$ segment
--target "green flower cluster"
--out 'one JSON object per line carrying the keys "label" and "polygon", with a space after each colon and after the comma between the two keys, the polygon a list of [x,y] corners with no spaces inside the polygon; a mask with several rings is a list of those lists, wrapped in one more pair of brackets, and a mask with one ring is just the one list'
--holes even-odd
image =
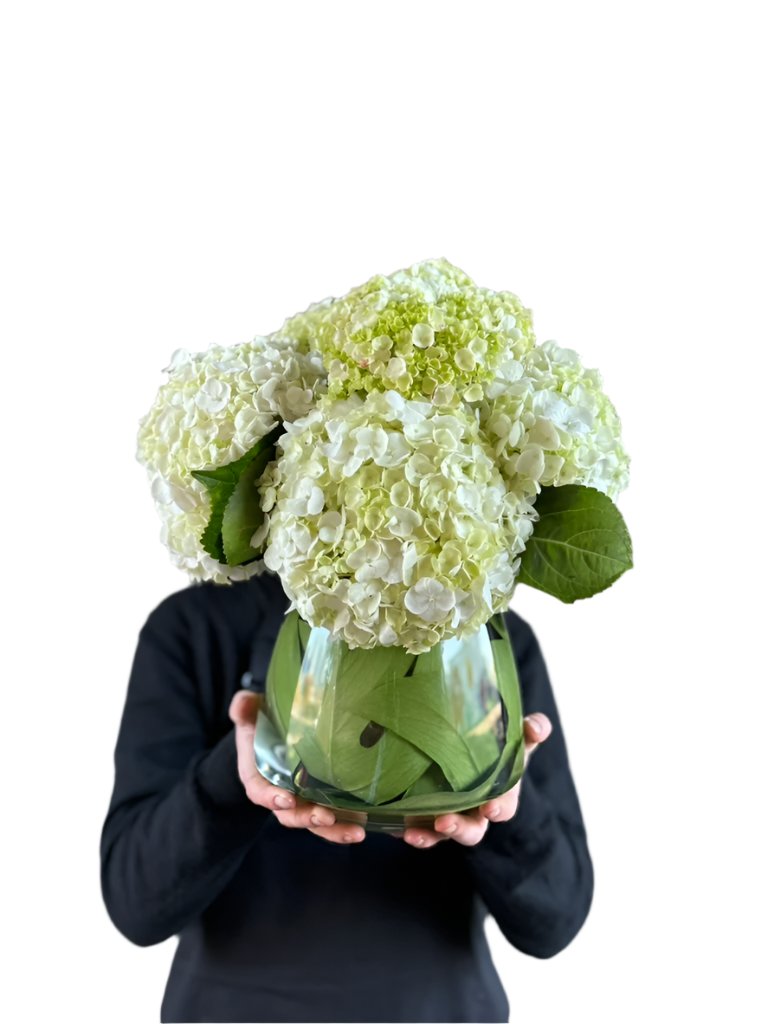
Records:
{"label": "green flower cluster", "polygon": [[494,380],[498,367],[509,359],[521,359],[535,344],[531,313],[511,292],[497,292],[476,286],[466,274],[443,258],[419,263],[386,277],[379,275],[325,306],[312,325],[316,335],[313,340],[327,368],[329,395],[333,399],[391,389],[412,400],[430,400],[436,405],[452,405],[459,401],[475,402],[483,398],[483,385]]}

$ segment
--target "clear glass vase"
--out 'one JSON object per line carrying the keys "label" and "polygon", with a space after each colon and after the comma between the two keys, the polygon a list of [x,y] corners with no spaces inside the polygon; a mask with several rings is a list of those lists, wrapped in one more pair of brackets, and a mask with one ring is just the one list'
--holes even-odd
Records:
{"label": "clear glass vase", "polygon": [[310,628],[295,611],[286,616],[275,644],[267,676],[265,702],[258,716],[254,744],[257,767],[269,781],[293,791],[303,799],[334,808],[337,820],[359,823],[369,830],[400,834],[407,825],[432,826],[436,815],[473,808],[514,786],[522,775],[524,754],[522,708],[516,664],[503,616],[498,614],[472,636],[445,640],[422,655],[409,654],[402,648],[350,649],[345,642],[322,627]]}

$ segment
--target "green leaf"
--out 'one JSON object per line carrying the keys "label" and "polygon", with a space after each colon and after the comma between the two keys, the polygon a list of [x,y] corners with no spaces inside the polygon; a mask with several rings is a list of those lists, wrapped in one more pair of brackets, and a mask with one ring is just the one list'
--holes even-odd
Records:
{"label": "green leaf", "polygon": [[331,693],[323,701],[323,692],[316,689],[311,677],[302,681],[303,687],[297,687],[311,629],[294,610],[286,618],[279,632],[268,669],[266,689],[267,703],[277,728],[312,776],[367,803],[380,803],[392,799],[409,788],[431,764],[431,759],[393,732],[385,731],[372,746],[363,746],[359,739],[370,724],[370,718],[358,710],[356,697],[378,681],[387,664],[412,663],[414,658],[401,649],[354,650],[345,652]]}
{"label": "green leaf", "polygon": [[[524,769],[524,743],[522,731],[518,733],[512,727],[507,735],[507,742],[492,772],[481,780],[474,788],[458,793],[449,791],[409,793],[400,799],[389,804],[384,808],[377,808],[375,813],[388,812],[395,817],[402,813],[421,814],[437,814],[447,812],[460,812],[474,807],[513,788],[522,777]],[[357,808],[359,804],[345,801],[343,796],[334,796],[334,804],[340,807]]]}
{"label": "green leaf", "polygon": [[[414,784],[414,792],[409,792],[401,798],[374,809],[374,814],[379,817],[391,814],[394,821],[403,813],[418,814],[437,814],[447,812],[459,812],[473,808],[513,788],[523,776],[525,748],[522,729],[518,733],[511,727],[507,734],[507,742],[492,772],[472,789],[459,794],[451,791],[430,791],[430,783],[435,786],[438,776],[433,773],[422,783]],[[301,790],[302,797],[311,802],[327,803],[330,797],[334,806],[354,810],[361,810],[360,800],[338,791],[331,794],[321,788],[317,789],[310,787]]]}
{"label": "green leaf", "polygon": [[[384,725],[367,712],[365,697],[394,668],[412,665],[415,658],[401,648],[345,649],[335,666],[326,666],[333,678],[328,691],[309,676],[302,681],[306,689],[306,707],[303,687],[298,689],[291,710],[288,742],[294,741],[299,755],[312,775],[354,796],[373,804],[391,800],[406,790],[432,763],[426,754],[393,730],[373,730],[374,742],[361,742],[371,736],[371,724]],[[311,651],[306,654],[311,666]]]}
{"label": "green leaf", "polygon": [[503,623],[504,633],[502,637],[491,642],[498,688],[507,711],[508,723],[507,727],[508,731],[519,731],[521,735],[523,731],[523,720],[521,694],[518,671],[516,661],[506,628],[507,624]]}
{"label": "green leaf", "polygon": [[234,565],[244,564],[257,558],[264,550],[264,543],[257,549],[251,546],[250,539],[263,522],[264,513],[261,507],[261,495],[257,485],[274,453],[274,446],[257,453],[247,466],[243,469],[224,510],[221,527],[222,542],[227,564]]}
{"label": "green leaf", "polygon": [[458,732],[455,724],[451,720],[441,673],[423,673],[409,677],[390,677],[370,691],[354,695],[354,703],[365,715],[406,740],[440,766],[454,789],[459,790],[474,782],[485,766],[476,759],[476,749]]}
{"label": "green leaf", "polygon": [[[462,737],[451,722],[440,651],[436,647],[416,659],[401,648],[346,651],[336,671],[335,691],[318,713],[317,701],[322,701],[322,689],[314,695],[314,706],[303,711],[296,687],[311,628],[293,611],[286,617],[277,639],[267,677],[267,705],[284,739],[289,737],[291,768],[301,762],[314,780],[298,787],[303,799],[357,811],[371,804],[382,816],[404,812],[433,814],[468,809],[514,786],[522,775],[524,750],[522,714],[517,669],[503,618],[492,646],[500,690],[509,718],[505,748],[499,755],[498,742],[490,733]],[[384,728],[372,746],[363,746],[359,740],[372,721]],[[446,789],[447,776],[452,786],[469,791],[456,793]],[[397,698],[390,691],[397,686]]]}
{"label": "green leaf", "polygon": [[277,427],[260,439],[239,459],[223,466],[191,471],[191,475],[205,485],[210,492],[211,512],[200,539],[204,550],[215,559],[225,564],[239,565],[257,559],[262,552],[250,547],[250,539],[264,520],[257,484],[268,464],[274,457],[275,445],[283,430],[282,422],[278,421]]}
{"label": "green leaf", "polygon": [[429,757],[392,731],[386,729],[380,739],[371,747],[363,747],[358,740],[368,721],[366,717],[342,710],[331,700],[324,706],[314,732],[306,730],[295,745],[295,749],[308,771],[314,776],[367,803],[378,804],[391,800],[409,788],[426,770],[432,763]]}
{"label": "green leaf", "polygon": [[200,538],[201,544],[206,553],[218,561],[224,563],[225,559],[221,535],[221,529],[225,507],[232,491],[225,485],[221,485],[218,489],[211,489],[211,511],[208,522],[203,531]]}
{"label": "green leaf", "polygon": [[444,792],[450,787],[444,773],[438,764],[432,763],[429,768],[425,771],[407,791],[404,795],[405,797],[422,795],[428,796],[438,792]]}
{"label": "green leaf", "polygon": [[300,629],[303,622],[295,610],[285,616],[274,645],[268,668],[265,685],[267,705],[274,720],[274,724],[284,739],[286,735],[291,715],[291,709],[301,669],[304,647],[301,643]]}
{"label": "green leaf", "polygon": [[577,485],[543,487],[534,504],[540,517],[522,555],[518,581],[548,593],[566,603],[589,597],[608,588],[633,564],[631,540],[622,516],[610,498],[595,488]]}
{"label": "green leaf", "polygon": [[[380,681],[395,675],[403,675],[415,666],[416,671],[425,670],[426,666],[419,665],[425,655],[419,656],[408,653],[404,648],[395,646],[344,649],[340,667],[340,682],[345,688],[350,687],[352,692],[363,692],[372,688]],[[359,687],[364,681],[364,689]]]}

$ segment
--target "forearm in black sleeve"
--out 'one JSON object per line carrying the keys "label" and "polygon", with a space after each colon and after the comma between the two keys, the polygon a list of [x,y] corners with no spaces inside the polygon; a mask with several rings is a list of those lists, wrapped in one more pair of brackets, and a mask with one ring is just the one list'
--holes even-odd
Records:
{"label": "forearm in black sleeve", "polygon": [[102,896],[113,924],[132,942],[144,946],[161,942],[179,931],[210,904],[234,874],[272,812],[249,801],[238,775],[234,731],[209,743],[197,693],[209,673],[201,659],[193,654],[192,638],[172,599],[166,599],[150,616],[139,635],[115,752],[115,783],[100,842]]}
{"label": "forearm in black sleeve", "polygon": [[519,672],[524,714],[543,712],[552,721],[552,733],[532,754],[522,780],[517,814],[508,822],[490,823],[486,834],[477,846],[465,849],[476,889],[508,941],[520,951],[539,958],[552,957],[568,945],[581,928],[588,915],[593,897],[593,868],[579,802],[571,774],[563,732],[546,665],[534,633],[523,619],[507,617]]}

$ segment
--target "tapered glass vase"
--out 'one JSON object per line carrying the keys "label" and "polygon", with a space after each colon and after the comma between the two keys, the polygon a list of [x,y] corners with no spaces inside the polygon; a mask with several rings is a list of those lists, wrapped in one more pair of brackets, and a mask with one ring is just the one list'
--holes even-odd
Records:
{"label": "tapered glass vase", "polygon": [[424,654],[414,655],[397,646],[353,650],[323,627],[309,627],[295,611],[286,616],[276,641],[267,676],[265,702],[258,716],[254,742],[256,761],[261,775],[306,800],[333,808],[337,819],[361,824],[368,830],[399,834],[409,825],[432,827],[436,815],[470,809],[512,788],[523,775],[524,757],[522,705],[515,659],[503,616],[498,614],[472,636],[444,640]]}

